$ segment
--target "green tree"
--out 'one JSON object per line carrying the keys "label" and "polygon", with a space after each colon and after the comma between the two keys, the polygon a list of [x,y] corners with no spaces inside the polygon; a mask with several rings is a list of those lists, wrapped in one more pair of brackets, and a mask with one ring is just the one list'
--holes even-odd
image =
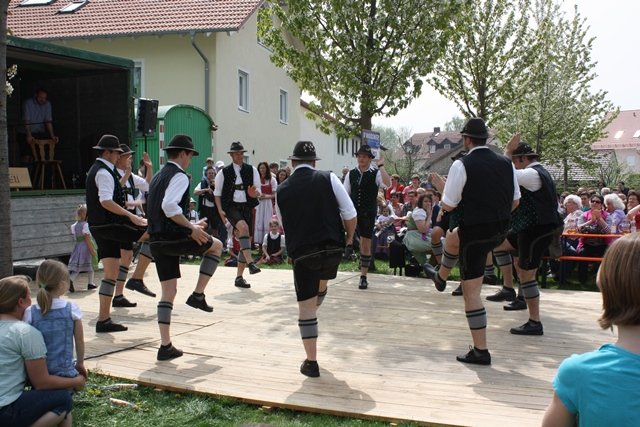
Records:
{"label": "green tree", "polygon": [[454,116],[451,120],[445,123],[444,127],[444,131],[452,131],[452,132],[456,131],[460,132],[464,124],[465,119],[459,116]]}
{"label": "green tree", "polygon": [[454,28],[451,24],[466,2],[442,0],[373,0],[359,1],[337,0],[289,0],[285,2],[269,0],[259,15],[259,37],[272,51],[271,59],[276,65],[284,68],[295,82],[318,101],[310,106],[317,114],[328,113],[346,125],[344,131],[357,135],[363,129],[371,129],[371,118],[377,115],[393,116],[422,93],[422,76],[427,75],[439,61],[444,47]]}
{"label": "green tree", "polygon": [[617,114],[612,103],[606,100],[606,91],[592,91],[590,86],[596,75],[594,71],[595,63],[591,58],[593,38],[588,38],[585,19],[581,18],[576,8],[571,19],[565,17],[554,0],[542,0],[537,3],[533,15],[540,42],[540,58],[537,62],[537,66],[530,70],[532,76],[527,96],[515,103],[506,107],[504,116],[497,122],[498,136],[501,140],[507,140],[509,132],[520,131],[525,140],[542,155],[545,163],[563,167],[563,189],[568,187],[571,162],[593,171],[596,166],[593,161],[595,154],[590,145],[604,136],[603,130]]}
{"label": "green tree", "polygon": [[9,182],[9,163],[7,129],[7,105],[6,101],[7,97],[6,88],[7,68],[6,63],[7,41],[7,28],[8,0],[0,0],[0,232],[3,242],[3,248],[0,252],[0,278],[13,274],[12,255],[11,211]]}
{"label": "green tree", "polygon": [[390,174],[398,174],[403,182],[408,182],[411,175],[416,172],[417,162],[415,155],[419,147],[411,145],[410,138],[412,133],[410,128],[404,127],[397,129],[391,127],[379,126],[375,126],[374,130],[380,133],[381,139],[381,143],[388,150],[384,153],[386,170]]}
{"label": "green tree", "polygon": [[530,71],[535,64],[538,46],[537,34],[530,29],[529,0],[479,0],[474,2],[469,2],[469,7],[462,9],[457,20],[451,24],[456,28],[447,44],[444,56],[428,80],[441,94],[454,102],[465,116],[483,118],[490,124],[502,117],[507,107],[520,101],[526,93],[531,76]]}

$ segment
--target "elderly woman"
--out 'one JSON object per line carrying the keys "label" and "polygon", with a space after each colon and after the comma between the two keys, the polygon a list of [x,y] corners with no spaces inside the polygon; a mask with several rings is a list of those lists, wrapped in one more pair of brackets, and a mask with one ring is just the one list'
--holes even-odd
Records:
{"label": "elderly woman", "polygon": [[621,223],[625,218],[625,214],[624,212],[625,206],[623,202],[617,194],[611,193],[604,196],[604,203],[607,211],[609,215],[608,220],[610,227],[612,233],[622,233],[619,227]]}
{"label": "elderly woman", "polygon": [[418,198],[418,202],[407,221],[407,226],[408,230],[404,238],[403,242],[406,247],[421,265],[425,264],[427,253],[431,253],[431,241],[430,237],[431,227],[431,220],[432,200],[429,195],[422,195]]}
{"label": "elderly woman", "polygon": [[[564,197],[563,205],[566,215],[564,219],[564,233],[567,234],[577,233],[577,227],[583,213],[581,209],[581,200],[579,196],[571,194]],[[566,282],[574,267],[575,261],[566,261],[560,262],[552,260],[550,263],[550,267],[555,280],[562,284]],[[566,237],[562,239],[562,256],[576,256],[578,253],[577,248],[579,241],[577,238],[572,238]]]}
{"label": "elderly woman", "polygon": [[627,197],[627,218],[632,222],[632,231],[636,231],[640,230],[640,196],[635,190],[630,190]]}

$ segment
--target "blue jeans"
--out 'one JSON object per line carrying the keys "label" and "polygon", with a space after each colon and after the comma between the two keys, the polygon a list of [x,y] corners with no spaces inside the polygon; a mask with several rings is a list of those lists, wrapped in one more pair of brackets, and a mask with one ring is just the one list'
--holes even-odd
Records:
{"label": "blue jeans", "polygon": [[73,405],[71,390],[32,390],[23,392],[21,396],[11,404],[4,407],[0,408],[0,426],[25,427],[30,426],[48,412],[52,412],[58,415],[65,413],[70,413]]}

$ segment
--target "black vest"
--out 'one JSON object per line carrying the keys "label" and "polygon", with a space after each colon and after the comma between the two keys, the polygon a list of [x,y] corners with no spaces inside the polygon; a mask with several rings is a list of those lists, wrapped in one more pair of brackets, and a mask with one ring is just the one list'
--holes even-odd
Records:
{"label": "black vest", "polygon": [[537,171],[540,177],[543,186],[538,190],[532,193],[533,198],[535,202],[537,218],[537,223],[540,225],[554,224],[559,225],[559,218],[557,210],[558,205],[555,185],[548,171],[541,165],[538,164],[531,167]]}
{"label": "black vest", "polygon": [[277,188],[277,203],[282,216],[286,247],[290,256],[294,259],[328,245],[343,247],[345,243],[344,229],[339,211],[339,206],[331,184],[330,173],[317,171],[306,167],[298,169]]}
{"label": "black vest", "polygon": [[373,211],[377,209],[377,204],[378,186],[376,183],[377,169],[370,169],[361,174],[359,168],[354,168],[349,173],[349,180],[351,187],[351,192],[350,196],[355,206],[358,211]]}
{"label": "black vest", "polygon": [[282,235],[278,235],[278,237],[274,239],[271,238],[271,234],[269,232],[267,235],[267,254],[271,255],[272,254],[277,253],[281,248],[281,243]]}
{"label": "black vest", "polygon": [[[128,195],[132,196],[135,201],[140,191],[135,187],[135,182],[131,173],[127,181],[130,186],[121,186],[124,194],[125,202],[128,200]],[[135,207],[133,208],[127,208],[125,203],[125,209],[135,214],[137,212]],[[119,172],[117,168],[114,171],[118,178],[118,183],[122,177]]]}
{"label": "black vest", "polygon": [[485,224],[510,220],[513,200],[514,188],[513,167],[511,161],[504,156],[498,155],[489,149],[482,148],[473,151],[461,159],[466,171],[467,178],[462,193],[464,204],[461,214],[461,225],[472,225]]}
{"label": "black vest", "polygon": [[[176,233],[191,234],[189,230],[177,224],[172,220],[166,217],[162,208],[162,202],[171,179],[178,173],[182,173],[186,175],[186,172],[170,161],[154,176],[150,184],[149,192],[147,202],[147,207],[148,231],[150,235],[157,234]],[[189,192],[189,187],[187,186],[179,204],[184,215],[187,216],[190,199]]]}
{"label": "black vest", "polygon": [[[213,194],[211,193],[204,193],[198,197],[198,211],[200,211],[202,207],[203,205],[204,207],[204,201],[205,199],[209,201],[214,203],[214,207],[215,205],[215,198]],[[200,189],[205,190],[203,189],[211,188],[215,188],[209,184],[209,180],[205,177],[201,180],[200,185]]]}
{"label": "black vest", "polygon": [[[221,201],[222,209],[226,211],[231,203],[233,202],[233,196],[236,189],[236,174],[232,163],[224,168],[223,169],[224,182],[221,192]],[[256,207],[259,203],[257,199],[249,197],[248,192],[249,186],[253,185],[253,167],[244,163],[243,163],[240,170],[240,175],[247,202],[245,203],[250,207]]]}
{"label": "black vest", "polygon": [[102,161],[96,159],[95,163],[91,167],[87,175],[86,184],[86,192],[87,220],[90,225],[99,225],[117,223],[123,223],[128,222],[127,218],[113,213],[103,208],[100,202],[98,194],[98,189],[95,181],[96,175],[100,169],[106,169],[114,179],[114,188],[112,200],[120,206],[124,207],[125,197],[119,182],[118,174],[115,169],[111,169]]}

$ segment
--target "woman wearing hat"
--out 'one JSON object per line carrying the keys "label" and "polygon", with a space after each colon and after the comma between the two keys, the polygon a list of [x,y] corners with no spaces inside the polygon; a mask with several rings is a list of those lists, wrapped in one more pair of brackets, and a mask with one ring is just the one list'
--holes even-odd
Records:
{"label": "woman wearing hat", "polygon": [[372,259],[371,241],[375,224],[377,209],[377,198],[379,186],[389,187],[392,181],[384,168],[384,162],[382,158],[376,161],[377,167],[372,167],[373,154],[370,145],[363,144],[356,153],[358,165],[350,171],[344,181],[345,189],[352,199],[358,213],[358,231],[360,238],[360,261],[361,273],[359,289],[368,289],[367,275]]}
{"label": "woman wearing hat", "polygon": [[171,340],[170,327],[174,300],[177,292],[177,282],[180,275],[180,255],[202,256],[198,278],[194,291],[187,299],[186,304],[209,313],[214,309],[206,303],[204,292],[219,263],[222,249],[222,242],[206,233],[206,221],[202,220],[194,224],[189,221],[186,215],[189,208],[190,199],[189,190],[190,180],[186,171],[193,157],[198,155],[189,136],[179,134],[174,136],[168,146],[164,148],[168,157],[168,162],[154,177],[150,185],[148,205],[149,232],[151,241],[151,248],[162,289],[162,294],[157,309],[158,322],[161,340],[161,344],[157,354],[157,360],[168,360],[182,356],[183,352],[174,347]]}
{"label": "woman wearing hat", "polygon": [[103,261],[104,277],[99,288],[99,311],[96,332],[100,333],[126,331],[126,326],[111,321],[110,314],[111,304],[115,289],[119,266],[120,248],[122,243],[137,241],[145,232],[147,224],[146,220],[125,209],[125,195],[119,181],[120,177],[115,169],[115,165],[123,151],[117,137],[112,135],[104,135],[93,148],[99,151],[99,155],[87,174],[86,187],[86,193],[87,215],[90,231],[97,244],[99,258]]}
{"label": "woman wearing hat", "polygon": [[253,210],[258,204],[258,198],[260,194],[260,178],[256,168],[243,162],[246,151],[241,142],[232,142],[229,152],[233,162],[224,168],[216,175],[214,195],[219,214],[223,223],[229,222],[236,229],[240,246],[240,252],[238,256],[237,275],[234,283],[236,287],[245,288],[251,288],[243,277],[244,268],[248,265],[250,274],[255,274],[261,271],[254,263],[251,252],[251,226],[253,222]]}

